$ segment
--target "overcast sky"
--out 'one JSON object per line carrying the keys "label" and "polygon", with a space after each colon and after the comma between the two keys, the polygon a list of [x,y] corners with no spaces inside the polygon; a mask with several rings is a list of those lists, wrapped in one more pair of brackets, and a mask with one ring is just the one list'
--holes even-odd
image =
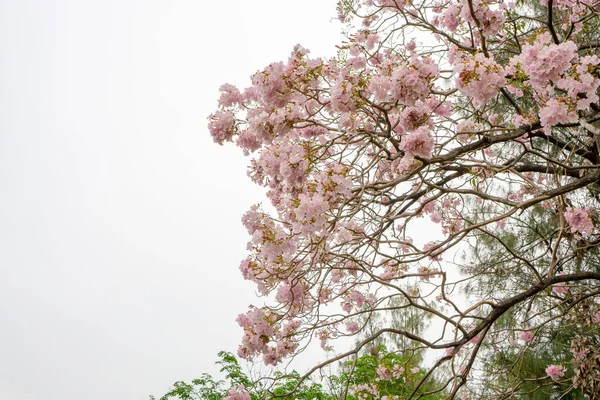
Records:
{"label": "overcast sky", "polygon": [[254,286],[243,281],[237,267],[244,256],[247,237],[239,219],[252,203],[262,201],[262,192],[245,177],[247,159],[234,147],[223,148],[213,144],[206,128],[206,116],[215,109],[219,86],[226,82],[247,86],[251,74],[273,61],[285,60],[296,42],[312,50],[314,55],[329,55],[340,38],[335,17],[335,0],[163,0],[70,0],[0,0],[0,80],[0,399],[15,400],[135,400],[163,394],[174,381],[217,371],[213,364],[219,349],[235,351],[242,334],[234,319],[254,299]]}

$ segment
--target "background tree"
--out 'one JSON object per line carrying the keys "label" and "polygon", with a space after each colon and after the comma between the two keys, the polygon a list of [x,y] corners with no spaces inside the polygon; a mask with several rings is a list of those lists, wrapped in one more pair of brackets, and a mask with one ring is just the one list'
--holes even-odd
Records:
{"label": "background tree", "polygon": [[[264,398],[267,391],[275,395],[285,393],[294,390],[294,398],[305,400],[328,400],[332,398],[320,383],[311,382],[309,378],[301,381],[300,375],[295,371],[289,374],[284,374],[279,371],[273,371],[271,380],[256,382],[244,372],[238,360],[233,354],[222,351],[218,353],[220,360],[216,363],[221,366],[220,372],[225,374],[226,381],[216,379],[209,374],[203,373],[200,378],[195,379],[188,383],[181,381],[176,382],[171,390],[160,398],[160,400],[221,400],[225,399],[232,400],[259,400]],[[155,396],[150,396],[150,400],[155,400]]]}
{"label": "background tree", "polygon": [[[425,370],[418,365],[418,356],[410,355],[399,355],[388,351],[384,345],[380,345],[356,359],[347,361],[342,364],[339,374],[330,378],[335,399],[348,399],[352,400],[361,399],[403,399],[413,392],[425,374]],[[432,389],[427,385],[420,385],[416,391],[420,398],[431,400],[443,399],[443,394],[427,394]]]}
{"label": "background tree", "polygon": [[[570,359],[581,345],[576,343],[583,338],[593,339],[600,334],[599,325],[577,321],[577,316],[590,314],[587,310],[582,310],[568,298],[561,306],[563,312],[574,306],[570,317],[556,319],[553,323],[537,324],[545,320],[539,316],[549,304],[541,297],[530,301],[522,308],[514,307],[497,320],[496,326],[505,330],[505,341],[489,346],[485,343],[480,351],[479,366],[483,375],[492,375],[500,378],[495,381],[487,380],[484,398],[510,398],[545,399],[557,392],[558,382],[548,382],[546,368],[555,363]],[[528,282],[529,276],[517,265],[512,265],[512,254],[516,254],[541,270],[548,265],[549,259],[547,248],[548,238],[558,231],[555,222],[541,206],[534,208],[529,219],[523,220],[493,237],[484,234],[472,243],[477,245],[468,249],[464,255],[470,259],[469,273],[478,275],[467,288],[467,293],[479,297],[491,296],[499,288],[515,291],[524,290],[535,282]],[[569,387],[576,370],[567,362],[565,376],[570,379],[561,383],[565,399],[583,399],[582,390]],[[588,260],[591,264],[585,267],[598,272],[598,264]],[[555,297],[559,294],[548,289],[548,296]],[[526,320],[526,326],[517,326],[519,320]],[[587,370],[585,376],[592,376]],[[557,288],[559,293],[564,289]]]}
{"label": "background tree", "polygon": [[[265,398],[265,395],[284,396],[293,391],[293,398],[307,400],[362,399],[369,399],[387,396],[391,400],[412,390],[425,372],[417,363],[415,358],[410,356],[401,357],[387,351],[384,345],[379,345],[376,353],[366,354],[341,364],[336,375],[325,377],[326,385],[303,379],[296,371],[286,374],[276,370],[271,373],[269,379],[253,380],[242,368],[234,355],[223,351],[218,353],[220,360],[216,363],[221,366],[220,372],[225,373],[226,381],[218,380],[206,373],[188,383],[182,381],[176,382],[171,390],[160,398],[160,400],[249,400],[259,400]],[[435,400],[441,397],[424,395],[424,399]],[[424,385],[418,392],[423,395],[428,389]],[[155,396],[150,396],[150,400],[155,400]]]}
{"label": "background tree", "polygon": [[[223,85],[218,110],[210,117],[209,128],[216,142],[235,141],[251,159],[249,176],[267,188],[272,210],[256,205],[242,218],[251,236],[249,255],[240,266],[244,278],[255,281],[266,302],[237,317],[244,333],[238,356],[250,359],[261,355],[265,364],[277,364],[317,339],[327,350],[338,337],[363,335],[353,348],[317,366],[306,375],[339,360],[358,356],[381,336],[403,344],[404,349],[390,349],[396,356],[429,351],[438,358],[405,398],[418,398],[426,386],[430,395],[499,398],[526,396],[529,384],[559,396],[568,393],[595,397],[599,386],[596,332],[600,317],[597,223],[600,133],[598,32],[599,0],[548,0],[541,8],[495,0],[405,1],[393,0],[341,0],[338,17],[347,23],[347,40],[333,59],[310,58],[308,51],[297,46],[286,63],[274,63],[252,76],[252,85],[242,92],[231,85]],[[369,331],[367,322],[378,316],[401,312],[431,320],[432,330],[390,325]],[[543,353],[544,370],[523,367],[525,360],[534,361],[536,346],[557,348]],[[456,253],[467,245],[471,249],[462,259]],[[557,350],[568,341],[572,351]],[[292,390],[270,396],[294,396]]]}

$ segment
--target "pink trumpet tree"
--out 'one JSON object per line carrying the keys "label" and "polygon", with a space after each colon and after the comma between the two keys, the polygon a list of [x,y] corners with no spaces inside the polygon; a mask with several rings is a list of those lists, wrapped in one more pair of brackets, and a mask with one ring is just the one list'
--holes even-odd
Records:
{"label": "pink trumpet tree", "polygon": [[[255,282],[265,301],[237,317],[244,335],[237,355],[274,365],[295,354],[315,338],[325,350],[334,348],[336,338],[359,335],[355,346],[314,368],[354,355],[379,336],[403,336],[412,347],[403,351],[428,349],[435,358],[421,382],[436,378],[439,393],[449,397],[500,398],[502,390],[491,383],[507,378],[515,391],[526,377],[506,377],[506,372],[489,364],[491,354],[513,342],[514,352],[552,340],[552,332],[570,327],[579,332],[597,332],[600,309],[600,236],[597,213],[600,196],[600,103],[600,0],[548,0],[540,5],[497,0],[341,0],[338,6],[340,20],[348,25],[347,39],[335,57],[322,60],[297,45],[287,61],[274,63],[253,75],[248,89],[223,84],[218,109],[209,118],[209,130],[216,143],[235,142],[250,159],[248,174],[253,181],[267,188],[272,212],[254,204],[241,220],[249,232],[248,256],[240,265],[243,278]],[[550,362],[538,380],[564,392],[578,388],[588,394],[600,389],[600,378],[591,372],[600,358],[598,336],[571,337],[578,355]],[[367,335],[363,324],[368,315],[401,313],[412,309],[427,317],[434,328],[417,335],[410,329],[383,326]]]}

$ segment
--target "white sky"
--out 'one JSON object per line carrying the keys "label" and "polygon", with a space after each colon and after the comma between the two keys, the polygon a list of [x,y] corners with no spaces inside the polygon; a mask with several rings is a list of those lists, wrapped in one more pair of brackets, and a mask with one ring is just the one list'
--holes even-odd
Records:
{"label": "white sky", "polygon": [[214,373],[217,350],[235,350],[242,334],[234,319],[255,299],[253,285],[243,281],[237,267],[244,256],[247,236],[239,220],[243,212],[263,196],[244,175],[247,161],[235,147],[221,148],[213,144],[206,128],[206,116],[215,109],[219,86],[226,82],[247,86],[250,74],[274,61],[285,60],[296,42],[312,50],[314,55],[331,55],[340,39],[335,21],[335,0],[230,0],[226,1],[180,0],[100,0],[0,0],[0,81],[0,400],[128,400],[163,394],[175,380],[196,378],[202,372]]}

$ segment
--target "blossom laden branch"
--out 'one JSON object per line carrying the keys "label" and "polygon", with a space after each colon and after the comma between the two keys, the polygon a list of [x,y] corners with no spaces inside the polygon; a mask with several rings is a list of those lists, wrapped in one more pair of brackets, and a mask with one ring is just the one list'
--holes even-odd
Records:
{"label": "blossom laden branch", "polygon": [[[549,0],[544,9],[497,0],[468,0],[436,1],[358,0],[339,2],[340,18],[348,23],[347,40],[331,59],[313,58],[307,50],[297,46],[286,62],[273,63],[252,76],[251,86],[242,91],[231,85],[222,85],[219,109],[209,117],[209,130],[216,143],[235,142],[250,159],[249,177],[267,189],[272,213],[255,204],[242,220],[249,233],[248,256],[240,265],[243,277],[256,283],[265,303],[237,317],[244,336],[237,355],[275,365],[299,352],[315,337],[328,352],[339,337],[366,335],[364,321],[379,316],[414,312],[441,328],[436,332],[417,331],[410,326],[383,326],[353,347],[308,372],[360,353],[369,343],[393,336],[406,345],[393,351],[446,351],[424,375],[411,397],[427,382],[437,384],[433,392],[448,396],[499,397],[504,389],[472,378],[481,372],[501,378],[506,371],[491,361],[499,349],[514,357],[506,341],[522,340],[519,325],[536,323],[536,336],[525,341],[530,348],[551,329],[578,329],[594,334],[593,322],[600,311],[599,289],[600,241],[598,206],[600,199],[600,130],[594,125],[600,117],[600,59],[594,27],[600,25],[597,0]],[[560,378],[553,367],[540,380],[572,379],[570,369]],[[529,378],[519,376],[505,388],[517,391]],[[570,336],[581,355],[581,342]],[[579,357],[575,365],[586,365],[587,359]]]}

